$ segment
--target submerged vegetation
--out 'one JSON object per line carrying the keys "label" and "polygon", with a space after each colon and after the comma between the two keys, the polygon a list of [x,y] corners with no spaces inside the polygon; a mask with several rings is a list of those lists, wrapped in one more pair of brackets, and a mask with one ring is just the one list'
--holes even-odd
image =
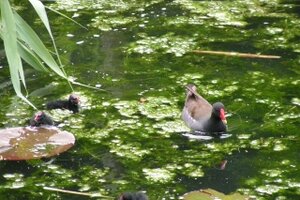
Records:
{"label": "submerged vegetation", "polygon": [[[78,114],[72,115],[68,112],[56,110],[50,112],[60,128],[74,133],[77,142],[71,150],[57,157],[53,160],[13,163],[1,162],[1,172],[0,197],[7,198],[19,197],[73,199],[74,196],[46,191],[42,187],[52,187],[117,197],[121,192],[143,190],[152,199],[181,199],[185,193],[199,189],[212,188],[217,195],[233,195],[237,193],[259,199],[290,199],[299,197],[300,174],[297,169],[300,163],[299,156],[299,73],[299,27],[300,23],[296,2],[276,0],[193,1],[189,0],[161,1],[118,1],[86,0],[68,1],[59,0],[47,6],[63,12],[89,28],[87,31],[73,24],[60,25],[67,20],[56,16],[52,23],[53,30],[62,59],[66,64],[65,70],[75,80],[108,90],[104,93],[80,87],[74,88],[82,98],[82,108]],[[199,93],[212,103],[221,100],[226,106],[230,137],[204,140],[191,139],[181,134],[189,131],[181,120],[180,115],[185,96],[184,85],[194,83],[199,89]],[[0,123],[3,128],[24,125],[27,116],[31,116],[29,106],[14,98],[11,87],[5,85],[6,78],[0,77],[1,96]],[[30,99],[41,108],[44,103],[52,98],[67,96],[66,88],[67,84],[53,76],[48,77],[32,75],[28,82],[32,90]],[[270,60],[194,54],[191,51],[196,49],[278,55],[283,58],[276,60]],[[6,74],[8,69],[0,68],[0,74]]]}

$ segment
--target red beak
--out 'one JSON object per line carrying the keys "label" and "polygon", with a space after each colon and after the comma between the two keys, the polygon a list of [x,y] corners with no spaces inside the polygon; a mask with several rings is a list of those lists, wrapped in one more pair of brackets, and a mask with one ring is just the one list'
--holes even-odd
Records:
{"label": "red beak", "polygon": [[225,125],[227,124],[227,119],[226,121],[225,113],[224,109],[221,109],[220,112],[220,118]]}

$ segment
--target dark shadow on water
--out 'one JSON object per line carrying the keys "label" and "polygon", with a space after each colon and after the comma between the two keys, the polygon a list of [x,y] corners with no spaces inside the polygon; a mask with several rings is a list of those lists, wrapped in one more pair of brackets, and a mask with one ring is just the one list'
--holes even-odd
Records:
{"label": "dark shadow on water", "polygon": [[257,173],[257,169],[253,165],[253,160],[257,155],[257,151],[252,151],[254,150],[249,151],[243,150],[244,151],[237,152],[223,159],[227,159],[227,163],[224,169],[220,169],[220,165],[221,161],[214,166],[213,167],[204,169],[204,177],[200,178],[193,179],[188,177],[182,177],[182,184],[186,185],[187,188],[191,191],[200,189],[211,188],[221,192],[227,194],[234,192],[241,187],[240,182],[247,176],[251,177]]}
{"label": "dark shadow on water", "polygon": [[[5,182],[3,181],[7,179],[4,179],[3,176],[5,174],[21,173],[25,176],[28,176],[36,170],[36,167],[29,162],[27,161],[1,161],[0,166],[1,173],[0,180],[1,182]],[[37,160],[36,162],[38,162]]]}

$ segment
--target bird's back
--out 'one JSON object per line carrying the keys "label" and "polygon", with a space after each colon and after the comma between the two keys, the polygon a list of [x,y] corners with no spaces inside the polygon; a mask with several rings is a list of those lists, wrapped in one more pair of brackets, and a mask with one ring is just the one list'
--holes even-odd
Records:
{"label": "bird's back", "polygon": [[68,101],[66,100],[59,100],[51,102],[50,102],[46,104],[46,108],[49,109],[68,109]]}

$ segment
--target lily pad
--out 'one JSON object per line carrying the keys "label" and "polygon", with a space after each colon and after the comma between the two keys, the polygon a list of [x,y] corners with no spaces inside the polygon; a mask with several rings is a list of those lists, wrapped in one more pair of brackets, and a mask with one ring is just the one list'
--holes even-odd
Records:
{"label": "lily pad", "polygon": [[224,194],[215,190],[209,188],[207,189],[202,189],[184,194],[183,199],[184,200],[214,200],[218,199],[227,200],[245,200],[250,198],[247,196],[242,195],[238,193],[234,193],[227,195]]}
{"label": "lily pad", "polygon": [[62,131],[57,128],[53,126],[44,126],[40,127],[21,127],[9,128],[0,130],[0,160],[21,160],[38,159],[42,157],[49,157],[60,154],[60,153],[65,151],[72,147],[75,143],[75,139],[74,135],[66,131]]}

